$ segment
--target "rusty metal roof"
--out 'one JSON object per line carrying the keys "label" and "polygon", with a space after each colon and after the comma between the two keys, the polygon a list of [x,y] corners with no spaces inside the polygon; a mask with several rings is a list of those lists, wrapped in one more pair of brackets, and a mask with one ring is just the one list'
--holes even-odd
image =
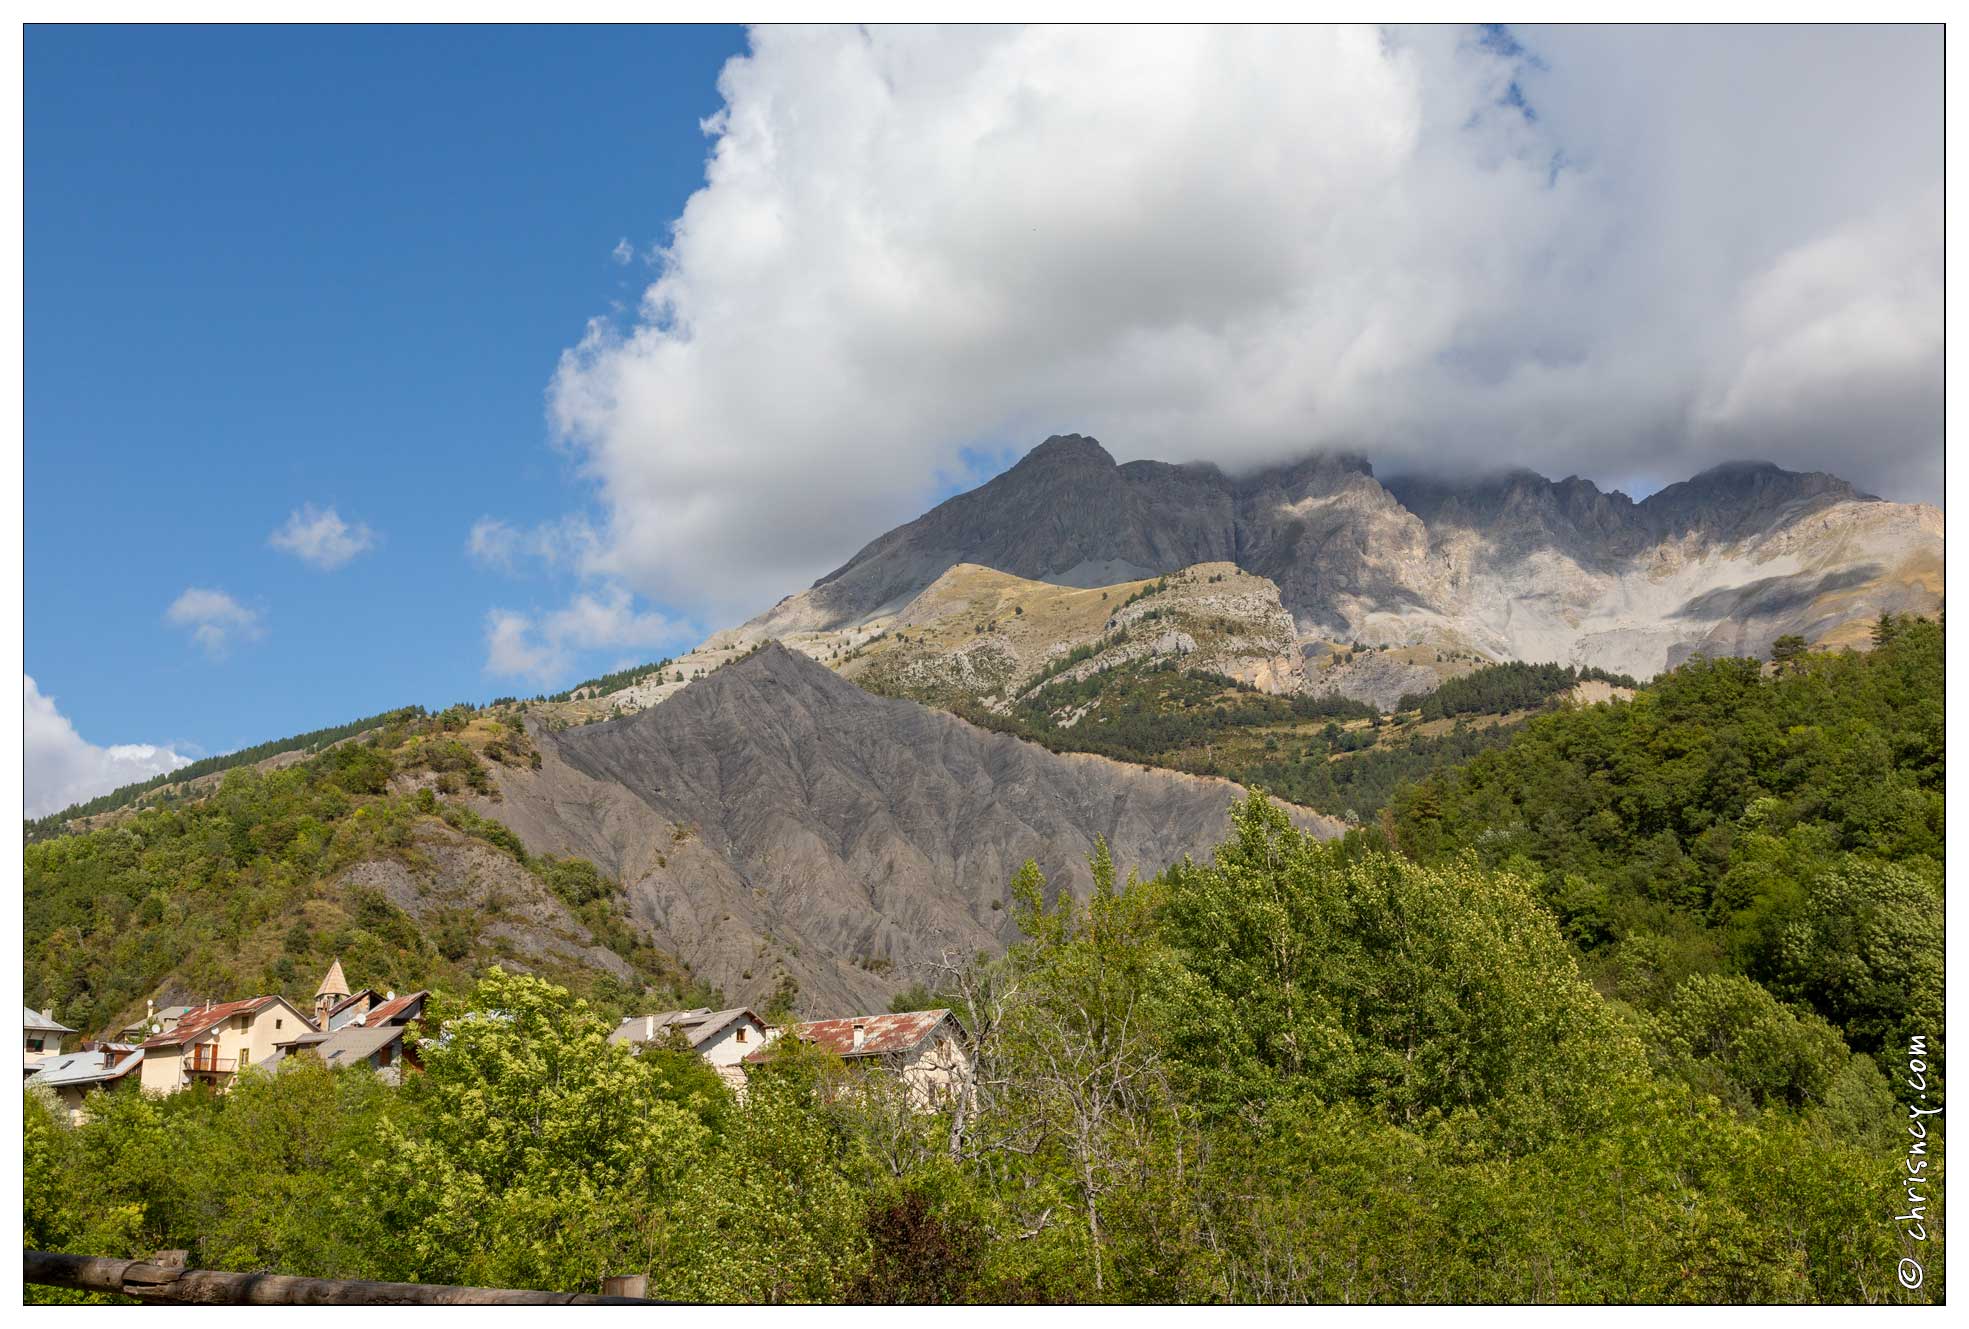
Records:
{"label": "rusty metal roof", "polygon": [[282,1002],[282,998],[275,996],[261,996],[216,1005],[192,1011],[184,1016],[174,1028],[146,1040],[141,1046],[147,1050],[178,1046],[200,1037],[234,1015],[257,1012],[271,1003]]}
{"label": "rusty metal roof", "polygon": [[422,1003],[430,995],[428,990],[419,990],[390,999],[371,1009],[364,1017],[364,1024],[374,1026],[405,1022],[420,1015]]}
{"label": "rusty metal roof", "polygon": [[[915,1051],[947,1021],[956,1027],[957,1023],[949,1008],[894,1014],[851,1016],[791,1025],[788,1034],[847,1058],[889,1055]],[[763,1061],[770,1052],[769,1047],[747,1056],[746,1061]],[[861,1027],[863,1035],[859,1049],[855,1045],[855,1029]]]}

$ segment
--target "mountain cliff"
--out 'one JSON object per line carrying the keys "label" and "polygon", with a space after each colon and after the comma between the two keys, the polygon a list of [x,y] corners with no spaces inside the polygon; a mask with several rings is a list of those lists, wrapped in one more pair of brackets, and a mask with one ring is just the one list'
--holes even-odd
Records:
{"label": "mountain cliff", "polygon": [[[1574,476],[1556,482],[1523,470],[1458,482],[1412,476],[1381,481],[1361,458],[1332,454],[1236,477],[1207,464],[1118,463],[1094,440],[1073,434],[1048,439],[1005,473],[871,542],[843,566],[749,622],[706,643],[710,664],[769,638],[810,638],[800,646],[824,657],[872,641],[953,568],[966,563],[1061,587],[1105,587],[1221,561],[1272,583],[1293,624],[1294,650],[1313,658],[1354,643],[1491,659],[1550,660],[1648,677],[1699,652],[1761,654],[1777,636],[1794,632],[1815,643],[1846,644],[1880,611],[1931,613],[1942,604],[1941,515],[1934,507],[1883,502],[1830,475],[1791,473],[1764,462],[1727,463],[1637,501]],[[1303,687],[1336,687],[1385,704],[1419,679],[1280,669]]]}

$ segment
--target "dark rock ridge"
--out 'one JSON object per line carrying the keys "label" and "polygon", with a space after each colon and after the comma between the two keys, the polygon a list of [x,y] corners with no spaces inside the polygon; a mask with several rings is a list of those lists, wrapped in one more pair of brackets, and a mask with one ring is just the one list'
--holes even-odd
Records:
{"label": "dark rock ridge", "polygon": [[1401,505],[1431,528],[1450,526],[1487,530],[1518,527],[1572,552],[1627,558],[1660,541],[1688,537],[1714,541],[1754,534],[1837,502],[1879,502],[1837,477],[1822,473],[1794,473],[1760,460],[1723,463],[1636,502],[1618,490],[1603,492],[1590,481],[1574,475],[1556,482],[1522,468],[1458,483],[1416,476],[1395,477],[1382,482]]}
{"label": "dark rock ridge", "polygon": [[1426,555],[1435,528],[1481,531],[1515,551],[1547,546],[1595,563],[1627,559],[1667,539],[1727,540],[1755,533],[1840,501],[1876,501],[1833,475],[1791,473],[1767,462],[1727,462],[1637,502],[1576,476],[1555,482],[1523,468],[1456,483],[1414,476],[1380,482],[1368,461],[1348,454],[1323,455],[1233,478],[1211,464],[1119,463],[1093,438],[1065,435],[1051,437],[1003,474],[871,542],[840,568],[815,582],[811,598],[838,625],[908,600],[956,562],[973,562],[1028,578],[1074,585],[1098,585],[1226,560],[1278,582],[1287,607],[1320,618],[1322,592],[1364,593],[1397,602],[1417,597],[1379,566],[1391,552]]}
{"label": "dark rock ridge", "polygon": [[[1203,858],[1228,833],[1228,808],[1242,792],[1235,784],[1046,751],[909,702],[872,696],[802,655],[772,645],[698,681],[661,706],[620,719],[539,737],[544,760],[539,772],[499,769],[503,801],[485,806],[536,851],[586,855],[624,883],[636,917],[670,950],[737,1001],[763,1002],[785,973],[796,980],[807,1013],[879,1010],[943,951],[996,950],[1015,937],[1006,887],[1021,863],[1035,859],[1055,886],[1085,893],[1094,839],[1106,838],[1119,870],[1151,874],[1187,855]],[[1324,834],[1338,833],[1340,822],[1295,808],[1300,824]]]}
{"label": "dark rock ridge", "polygon": [[[872,541],[843,566],[734,632],[732,642],[853,628],[895,612],[954,565],[967,562],[1058,585],[1103,586],[1223,560],[1273,582],[1301,640],[1439,646],[1502,658],[1551,659],[1650,675],[1698,650],[1760,648],[1784,631],[1824,640],[1863,614],[1932,611],[1939,606],[1940,517],[1933,507],[1886,503],[1831,475],[1793,473],[1766,462],[1727,462],[1637,502],[1576,476],[1554,481],[1522,469],[1457,482],[1410,475],[1382,482],[1360,457],[1334,453],[1234,477],[1209,464],[1117,463],[1093,438],[1051,437],[1005,473]],[[1747,593],[1772,578],[1831,589],[1796,604]],[[1716,608],[1713,620],[1674,611],[1689,603]],[[1876,569],[1877,580],[1860,586],[1849,573],[1860,566]]]}

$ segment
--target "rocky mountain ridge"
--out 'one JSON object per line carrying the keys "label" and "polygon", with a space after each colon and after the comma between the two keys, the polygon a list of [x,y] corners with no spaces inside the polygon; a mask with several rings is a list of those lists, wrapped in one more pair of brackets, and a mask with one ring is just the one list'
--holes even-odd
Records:
{"label": "rocky mountain ridge", "polygon": [[1555,482],[1522,470],[1458,483],[1407,476],[1382,482],[1360,457],[1329,454],[1235,478],[1208,464],[1117,463],[1095,440],[1071,434],[1048,439],[1007,472],[869,543],[846,564],[726,636],[731,647],[799,633],[850,633],[896,614],[955,565],[966,562],[1061,586],[1099,586],[1171,573],[1200,563],[1225,562],[1275,585],[1302,653],[1357,643],[1599,667],[1646,677],[1701,651],[1760,653],[1785,632],[1834,645],[1854,640],[1854,626],[1884,611],[1930,613],[1941,605],[1941,514],[1934,507],[1885,502],[1827,474],[1796,474],[1762,462],[1727,463],[1637,501],[1575,476]]}

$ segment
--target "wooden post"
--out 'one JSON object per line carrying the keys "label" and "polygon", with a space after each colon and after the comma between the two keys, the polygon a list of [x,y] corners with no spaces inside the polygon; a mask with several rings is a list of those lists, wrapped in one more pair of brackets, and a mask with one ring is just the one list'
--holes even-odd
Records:
{"label": "wooden post", "polygon": [[293,1305],[557,1305],[650,1304],[637,1297],[403,1283],[389,1283],[187,1269],[148,1261],[82,1256],[29,1250],[23,1253],[24,1282],[122,1295],[150,1303]]}
{"label": "wooden post", "polygon": [[609,1296],[643,1299],[647,1297],[648,1275],[609,1276],[603,1280],[602,1295]]}

